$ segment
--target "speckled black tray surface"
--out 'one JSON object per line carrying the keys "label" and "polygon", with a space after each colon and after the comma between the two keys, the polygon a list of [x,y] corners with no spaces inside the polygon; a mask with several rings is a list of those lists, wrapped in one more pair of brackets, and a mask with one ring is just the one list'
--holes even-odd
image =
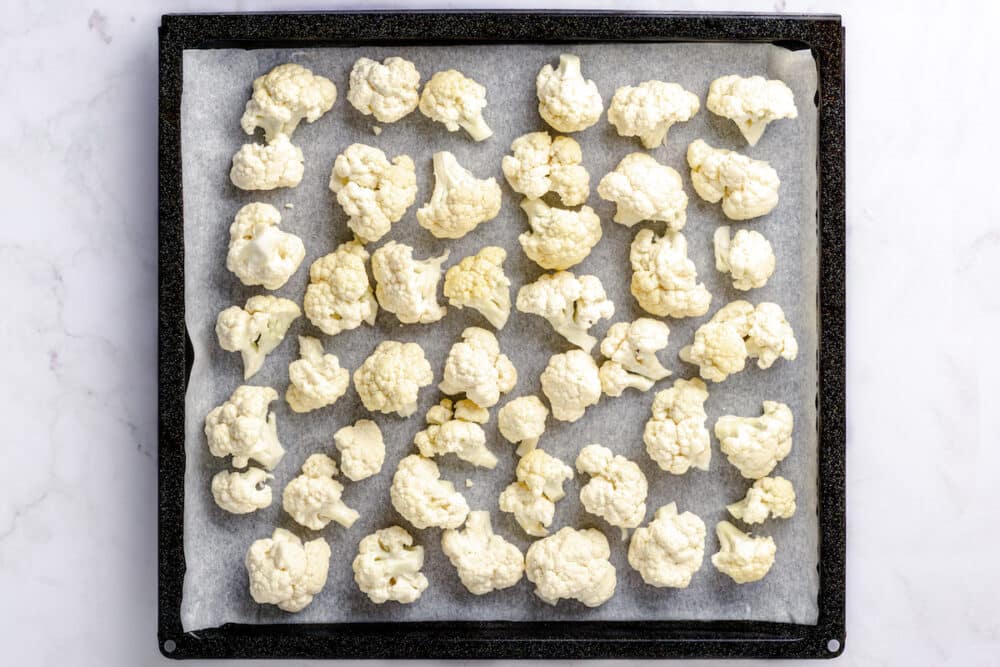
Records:
{"label": "speckled black tray surface", "polygon": [[[654,658],[731,657],[830,658],[843,652],[845,639],[845,443],[845,127],[843,27],[839,16],[617,13],[507,13],[376,12],[356,13],[166,15],[160,27],[159,209],[159,647],[171,658],[391,657],[410,658]],[[537,623],[456,621],[410,623],[230,625],[184,634],[179,617],[185,567],[183,545],[184,462],[184,397],[192,353],[184,328],[184,264],[180,129],[183,50],[203,48],[262,48],[381,44],[430,44],[504,42],[600,42],[604,41],[753,41],[812,49],[819,71],[818,229],[819,247],[818,300],[819,324],[818,385],[820,565],[819,616],[817,625],[732,621],[557,622]]]}

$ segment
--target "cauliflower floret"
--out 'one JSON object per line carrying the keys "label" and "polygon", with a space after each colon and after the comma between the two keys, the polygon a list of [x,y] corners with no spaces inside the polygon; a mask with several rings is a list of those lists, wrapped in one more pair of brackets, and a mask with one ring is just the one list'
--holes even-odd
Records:
{"label": "cauliflower floret", "polygon": [[231,455],[233,467],[245,468],[252,458],[269,471],[277,466],[285,452],[278,439],[275,414],[267,409],[269,404],[278,398],[277,392],[269,387],[243,385],[237,388],[227,401],[213,409],[206,417],[205,431],[211,455],[222,458]]}
{"label": "cauliflower floret", "polygon": [[772,537],[753,537],[741,531],[734,525],[726,521],[717,523],[716,533],[720,543],[720,550],[710,558],[716,569],[732,578],[738,585],[761,580],[769,571],[775,562],[776,546]]}
{"label": "cauliflower floret", "polygon": [[380,472],[385,458],[385,447],[382,434],[376,423],[369,420],[362,419],[357,421],[352,425],[343,427],[334,434],[335,446],[341,454],[341,470],[348,479],[355,481],[365,479]]}
{"label": "cauliflower floret", "polygon": [[230,239],[226,263],[227,269],[234,273],[245,286],[261,285],[267,289],[272,290],[282,287],[299,267],[305,255],[304,244],[298,236],[280,230],[281,215],[273,205],[261,203],[252,203],[240,208],[230,228]]}
{"label": "cauliflower floret", "polygon": [[686,222],[686,210],[688,198],[684,191],[680,174],[671,167],[661,164],[646,153],[631,153],[621,160],[615,169],[604,176],[597,187],[600,197],[616,203],[616,214],[612,220],[627,227],[631,227],[640,222],[646,220],[666,223],[669,229],[681,230]]}
{"label": "cauliflower floret", "polygon": [[433,382],[433,373],[421,347],[415,343],[401,343],[397,341],[383,341],[353,374],[355,388],[366,409],[386,413],[396,412],[400,417],[407,417],[416,411],[419,390]]}
{"label": "cauliflower floret", "polygon": [[295,63],[286,63],[278,66],[254,80],[252,96],[246,104],[245,111],[241,119],[241,126],[246,134],[252,135],[258,126],[263,128],[267,142],[272,142],[282,133],[290,138],[302,119],[312,123],[332,108],[338,94],[335,85],[327,78],[313,74],[310,70]]}
{"label": "cauliflower floret", "polygon": [[608,110],[608,121],[616,127],[619,136],[626,137],[638,136],[646,149],[652,149],[660,146],[665,142],[668,131],[673,124],[687,121],[697,113],[700,107],[698,96],[686,90],[678,84],[654,80],[641,82],[638,86],[625,86],[617,89]]}
{"label": "cauliflower floret", "polygon": [[414,260],[411,246],[391,241],[376,250],[372,256],[372,269],[376,284],[376,297],[380,306],[387,311],[395,314],[400,321],[405,324],[436,322],[446,315],[446,307],[437,303],[437,288],[442,272],[441,266],[450,254],[447,250],[440,256],[423,260]]}
{"label": "cauliflower floret", "polygon": [[443,123],[449,132],[455,132],[461,127],[477,142],[490,137],[493,133],[483,118],[482,113],[487,104],[485,87],[458,71],[452,69],[435,73],[425,85],[420,98],[419,111],[432,120]]}
{"label": "cauliflower floret", "polygon": [[593,529],[578,530],[570,527],[565,527],[553,535],[532,543],[527,552],[525,562],[526,576],[536,587],[535,594],[546,603],[554,605],[561,599],[575,599],[589,607],[598,607],[613,596],[616,585],[616,570],[609,560],[610,548],[607,539],[600,531]]}
{"label": "cauliflower floret", "polygon": [[561,132],[574,132],[583,130],[593,125],[599,120],[603,110],[603,101],[595,83],[591,80],[583,80],[579,56],[571,54],[560,54],[559,67],[555,69],[548,63],[539,72],[536,79],[536,89],[539,102],[538,110],[540,115],[551,127]]}
{"label": "cauliflower floret", "polygon": [[340,366],[338,357],[331,354],[324,354],[322,343],[316,338],[299,335],[300,358],[289,365],[290,385],[286,393],[286,399],[293,412],[307,412],[331,405],[346,393],[350,380],[350,372]]}
{"label": "cauliflower floret", "polygon": [[267,355],[281,343],[292,323],[301,315],[301,311],[296,303],[287,299],[270,296],[259,295],[249,298],[244,307],[232,306],[219,313],[215,330],[220,347],[227,351],[241,353],[244,369],[244,379],[248,379],[257,373],[263,364]]}
{"label": "cauliflower floret", "polygon": [[401,460],[394,475],[390,490],[391,502],[396,511],[416,527],[421,529],[430,527],[447,528],[456,528],[464,522],[469,511],[467,502],[450,481],[440,479],[440,473],[437,465],[430,459],[417,455],[409,455]]}
{"label": "cauliflower floret", "polygon": [[459,309],[467,306],[478,311],[497,329],[503,328],[509,316],[511,307],[510,288],[511,282],[504,273],[502,266],[508,254],[502,247],[488,246],[483,248],[475,255],[467,256],[446,271],[443,291],[450,304]]}
{"label": "cauliflower floret", "polygon": [[721,451],[726,454],[730,463],[738,468],[743,477],[749,479],[759,479],[767,476],[791,451],[794,421],[792,412],[786,404],[772,401],[763,401],[763,416],[755,418],[746,418],[733,415],[724,415],[716,422],[714,432],[720,443]]}
{"label": "cauliflower floret", "polygon": [[626,389],[633,388],[641,392],[649,391],[655,383],[652,379],[628,371],[619,363],[612,361],[604,361],[598,370],[603,393],[611,397],[620,397]]}
{"label": "cauliflower floret", "polygon": [[452,153],[440,150],[432,156],[435,184],[430,201],[417,210],[416,216],[419,224],[437,238],[455,239],[463,237],[479,225],[496,217],[501,208],[501,190],[495,178],[478,179],[468,170],[462,167]]}
{"label": "cauliflower floret", "polygon": [[609,328],[600,346],[601,353],[611,361],[621,365],[626,371],[637,374],[654,381],[659,380],[671,375],[670,371],[661,364],[655,353],[667,348],[669,340],[669,328],[665,323],[649,318],[639,318],[630,323],[624,322],[616,323]]}
{"label": "cauliflower floret", "polygon": [[454,406],[450,399],[443,399],[438,405],[431,408],[426,415],[428,427],[415,435],[414,442],[421,455],[428,458],[453,453],[460,459],[481,467],[492,469],[497,465],[497,459],[486,446],[486,435],[481,425],[487,422],[489,417],[488,411],[467,400],[458,401]]}
{"label": "cauliflower floret", "polygon": [[598,340],[587,332],[601,319],[608,319],[614,315],[614,304],[608,298],[599,277],[589,275],[576,276],[567,270],[551,274],[543,274],[537,281],[522,286],[517,294],[516,307],[522,312],[535,314],[548,320],[556,332],[586,352],[590,352]]}
{"label": "cauliflower floret", "polygon": [[601,382],[598,368],[592,357],[582,350],[571,350],[564,353],[553,355],[541,375],[540,380],[543,392],[550,402],[553,415],[557,420],[575,422],[583,416],[587,407],[597,404],[602,392]]}
{"label": "cauliflower floret", "polygon": [[663,236],[656,237],[651,229],[643,229],[638,232],[631,246],[630,257],[633,273],[631,284],[631,292],[643,309],[654,315],[678,318],[701,316],[707,312],[712,298],[704,284],[697,282],[697,273],[694,263],[687,257],[687,242],[682,233],[668,229]]}
{"label": "cauliflower floret", "polygon": [[304,310],[311,323],[329,336],[356,328],[364,322],[374,325],[378,309],[378,305],[368,279],[365,263],[370,256],[360,243],[353,241],[340,245],[335,251],[316,260],[310,267],[310,283],[307,288],[304,300]]}
{"label": "cauliflower floret", "polygon": [[798,347],[793,331],[780,306],[769,302],[762,302],[757,305],[750,319],[750,327],[746,340],[747,353],[750,358],[756,358],[759,369],[768,369],[779,357],[791,361],[797,357]]}
{"label": "cauliflower floret", "polygon": [[516,398],[503,406],[498,413],[498,425],[501,435],[511,443],[520,443],[516,451],[519,456],[523,456],[534,449],[545,430],[545,424],[549,411],[537,396],[530,395]]}
{"label": "cauliflower floret", "polygon": [[513,513],[517,522],[530,536],[545,536],[554,516],[555,503],[566,495],[562,487],[565,481],[573,478],[573,470],[560,460],[539,449],[533,449],[525,454],[519,461],[515,472],[517,481],[510,484],[500,495],[499,504],[501,511]]}
{"label": "cauliflower floret", "polygon": [[309,456],[302,467],[302,473],[287,484],[283,493],[283,509],[300,525],[313,530],[321,530],[333,521],[346,528],[351,527],[360,516],[358,512],[350,508],[341,500],[344,486],[332,478],[337,475],[337,466],[334,460],[324,454],[319,453]]}
{"label": "cauliflower floret", "polygon": [[266,481],[274,477],[260,468],[251,467],[244,471],[221,471],[214,476],[211,483],[211,488],[214,500],[219,507],[225,511],[235,514],[247,514],[263,508],[269,507],[272,501],[272,491]]}
{"label": "cauliflower floret", "polygon": [[400,57],[388,57],[382,63],[363,57],[354,62],[349,79],[348,102],[364,115],[373,115],[379,121],[385,123],[396,122],[416,109],[419,99],[420,74],[412,62]]}
{"label": "cauliflower floret", "polygon": [[766,161],[756,160],[730,150],[713,148],[700,138],[688,146],[687,160],[691,170],[692,185],[701,198],[710,203],[722,202],[723,213],[732,220],[747,220],[765,215],[773,210],[779,201],[778,190],[780,183],[777,173]]}
{"label": "cauliflower floret", "polygon": [[538,199],[550,191],[555,192],[560,198],[564,206],[571,207],[583,204],[589,195],[589,174],[582,164],[582,152],[578,143],[570,137],[558,136],[553,139],[546,131],[524,134],[511,144],[513,155],[503,156],[502,169],[512,189],[530,199]]}
{"label": "cauliflower floret", "polygon": [[748,524],[757,524],[762,523],[769,517],[786,519],[792,517],[796,510],[796,496],[792,483],[783,477],[776,476],[762,478],[756,481],[741,501],[728,505],[727,509],[732,516]]}
{"label": "cauliflower floret", "polygon": [[377,605],[390,600],[405,604],[415,602],[428,586],[428,579],[420,572],[424,561],[424,550],[422,546],[414,546],[412,537],[403,527],[391,526],[367,536],[360,541],[357,555],[353,562],[354,579],[360,589]]}
{"label": "cauliflower floret", "polygon": [[250,592],[256,602],[262,604],[274,604],[284,611],[295,613],[304,609],[323,588],[327,580],[331,550],[325,539],[319,538],[303,543],[296,535],[282,528],[275,528],[271,537],[257,540],[250,547],[245,558],[245,566],[248,572]]}
{"label": "cauliflower floret", "polygon": [[526,255],[542,267],[551,270],[565,270],[583,261],[602,237],[601,221],[591,207],[585,206],[576,211],[551,207],[541,199],[524,199],[520,205],[527,215],[531,231],[522,233],[518,239]]}
{"label": "cauliflower floret", "polygon": [[442,381],[438,388],[445,394],[453,395],[463,393],[475,404],[484,408],[492,407],[498,402],[501,394],[511,391],[517,382],[517,371],[507,356],[500,353],[499,344],[495,336],[487,330],[476,327],[468,327],[462,333],[462,340],[453,345],[446,360]]}
{"label": "cauliflower floret", "polygon": [[637,527],[645,517],[648,488],[647,479],[637,464],[620,455],[615,455],[609,448],[596,444],[586,445],[580,452],[576,460],[576,471],[592,476],[590,480],[580,491],[580,500],[586,511],[603,518],[611,525],[621,528],[623,540],[630,529]]}
{"label": "cauliflower floret", "polygon": [[337,196],[337,201],[349,217],[347,224],[361,243],[377,242],[390,230],[392,224],[400,220],[416,199],[417,189],[414,163],[408,155],[397,156],[390,162],[382,150],[355,142],[335,159],[328,186]]}
{"label": "cauliflower floret", "polygon": [[745,78],[735,75],[728,75],[716,79],[711,83],[706,102],[707,108],[714,113],[733,120],[751,147],[756,144],[771,121],[784,118],[793,119],[798,116],[793,93],[789,87],[781,80],[767,80],[760,76]]}
{"label": "cauliflower floret", "polygon": [[716,267],[720,272],[731,274],[734,288],[744,291],[755,288],[763,287],[774,272],[776,259],[771,245],[763,235],[756,231],[740,230],[732,238],[730,226],[720,226],[714,234],[714,244]]}
{"label": "cauliflower floret", "polygon": [[524,556],[516,546],[493,532],[488,511],[474,511],[469,513],[464,530],[460,531],[452,529],[443,532],[441,540],[442,550],[456,569],[463,585],[473,594],[481,595],[513,586],[522,578],[524,567]]}
{"label": "cauliflower floret", "polygon": [[265,145],[253,143],[244,144],[233,157],[230,178],[233,185],[244,190],[271,190],[283,187],[296,187],[301,181],[304,173],[303,154],[301,149],[293,145],[287,135],[279,134],[275,140]]}
{"label": "cauliflower floret", "polygon": [[705,425],[707,415],[703,406],[709,395],[706,386],[698,377],[690,380],[677,379],[671,388],[658,392],[652,406],[652,416],[645,426],[643,439],[649,456],[665,471],[678,475],[686,473],[692,466],[701,470],[708,470],[711,457],[710,435]]}
{"label": "cauliflower floret", "polygon": [[676,503],[671,503],[658,509],[653,520],[647,526],[638,528],[631,539],[628,551],[628,563],[640,573],[645,583],[656,587],[687,588],[694,573],[700,569],[704,557],[706,529],[704,522],[692,512],[677,513]]}

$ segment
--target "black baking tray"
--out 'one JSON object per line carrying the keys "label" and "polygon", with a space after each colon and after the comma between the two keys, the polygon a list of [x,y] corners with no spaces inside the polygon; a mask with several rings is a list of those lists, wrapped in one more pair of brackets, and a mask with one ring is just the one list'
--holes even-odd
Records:
{"label": "black baking tray", "polygon": [[[172,658],[645,658],[829,658],[841,655],[845,644],[845,442],[845,166],[844,31],[839,15],[799,15],[572,12],[489,12],[400,12],[164,15],[159,30],[159,555],[158,643],[162,654]],[[184,399],[193,353],[184,325],[184,261],[180,118],[184,49],[314,47],[405,44],[467,44],[508,42],[749,41],[811,49],[818,66],[819,145],[818,150],[818,298],[819,326],[817,418],[819,455],[818,508],[820,535],[818,622],[814,625],[743,621],[687,622],[650,620],[638,622],[487,622],[471,621],[341,624],[233,624],[186,633],[181,628],[180,611],[185,565],[183,546],[184,472]]]}

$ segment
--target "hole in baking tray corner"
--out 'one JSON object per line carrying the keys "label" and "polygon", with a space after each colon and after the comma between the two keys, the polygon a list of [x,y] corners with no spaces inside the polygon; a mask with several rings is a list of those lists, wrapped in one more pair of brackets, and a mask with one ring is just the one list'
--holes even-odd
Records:
{"label": "hole in baking tray corner", "polygon": [[177,649],[177,645],[175,641],[169,639],[163,642],[163,650],[167,653],[173,653]]}
{"label": "hole in baking tray corner", "polygon": [[841,647],[841,643],[838,639],[834,638],[829,640],[826,645],[827,649],[830,653],[837,653]]}

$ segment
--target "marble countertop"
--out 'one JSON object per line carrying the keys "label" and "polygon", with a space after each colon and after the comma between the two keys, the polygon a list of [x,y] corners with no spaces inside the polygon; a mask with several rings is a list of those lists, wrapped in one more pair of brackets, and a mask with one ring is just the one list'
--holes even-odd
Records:
{"label": "marble countertop", "polygon": [[[10,350],[1,403],[7,426],[1,442],[10,470],[0,497],[0,582],[5,660],[17,665],[147,665],[164,663],[156,648],[156,202],[157,62],[156,29],[161,12],[269,10],[280,3],[227,0],[145,3],[116,0],[38,3],[6,2],[0,44],[7,80],[0,137],[0,189],[8,211],[0,236],[0,265],[8,308],[0,326],[0,338]],[[910,3],[906,12],[868,2],[767,1],[625,2],[618,8],[837,12],[843,14],[848,36],[849,514],[847,650],[840,664],[995,665],[1000,647],[1000,577],[992,469],[1000,464],[1000,360],[990,352],[1000,329],[1000,213],[993,187],[998,140],[993,110],[1000,105],[993,46],[1000,5],[983,0],[953,12],[943,3]],[[428,6],[539,7],[535,2],[437,3]],[[295,8],[331,8],[333,2],[299,2]],[[393,7],[420,7],[418,3],[395,1]],[[585,1],[576,7],[612,6]]]}

